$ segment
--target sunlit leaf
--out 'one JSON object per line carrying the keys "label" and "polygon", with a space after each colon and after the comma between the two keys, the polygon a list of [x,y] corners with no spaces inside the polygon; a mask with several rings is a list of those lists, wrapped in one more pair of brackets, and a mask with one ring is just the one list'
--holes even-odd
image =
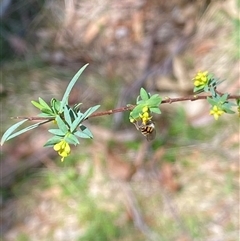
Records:
{"label": "sunlit leaf", "polygon": [[142,100],[144,100],[144,101],[149,99],[149,95],[145,89],[143,88],[141,88],[140,91],[140,95]]}
{"label": "sunlit leaf", "polygon": [[66,134],[61,131],[63,130],[57,129],[50,129],[48,130],[51,134],[59,136],[63,136]]}
{"label": "sunlit leaf", "polygon": [[32,104],[37,108],[41,110],[42,110],[43,106],[39,104],[39,103],[35,101],[31,101]]}
{"label": "sunlit leaf", "polygon": [[161,114],[161,112],[159,108],[157,107],[152,107],[151,106],[150,111],[157,114]]}
{"label": "sunlit leaf", "polygon": [[100,105],[96,105],[96,106],[91,107],[87,110],[85,110],[87,111],[83,113],[83,118],[86,119],[88,117],[100,107]]}
{"label": "sunlit leaf", "polygon": [[65,105],[64,112],[64,117],[65,121],[69,124],[70,127],[72,123],[71,117],[69,111],[70,113],[70,107],[66,106]]}
{"label": "sunlit leaf", "polygon": [[51,105],[52,109],[55,114],[59,114],[60,110],[59,112],[60,108],[61,102],[58,100],[54,98],[52,98],[51,101]]}
{"label": "sunlit leaf", "polygon": [[3,145],[5,141],[6,141],[8,140],[10,135],[20,126],[28,120],[26,119],[24,120],[23,120],[13,125],[9,128],[7,130],[3,135],[1,139],[1,145]]}
{"label": "sunlit leaf", "polygon": [[70,127],[70,132],[72,133],[80,124],[84,119],[83,117],[83,113],[79,112],[77,118],[75,119]]}
{"label": "sunlit leaf", "polygon": [[[49,120],[46,120],[38,123],[36,123],[21,130],[12,134],[9,136],[8,137],[5,141],[13,138],[26,132],[35,128],[36,128],[41,125],[49,122]],[[26,121],[25,119],[24,121]]]}
{"label": "sunlit leaf", "polygon": [[92,133],[86,126],[82,125],[80,125],[80,129],[81,131],[92,139],[93,138],[93,134]]}
{"label": "sunlit leaf", "polygon": [[58,126],[60,130],[62,130],[63,133],[67,133],[68,132],[68,128],[65,123],[61,118],[59,115],[57,115],[55,120],[56,120]]}
{"label": "sunlit leaf", "polygon": [[52,110],[50,109],[43,108],[41,109],[42,113],[43,113],[53,116],[54,116],[54,114]]}
{"label": "sunlit leaf", "polygon": [[226,93],[220,97],[220,101],[223,103],[226,101],[229,95],[230,94]]}
{"label": "sunlit leaf", "polygon": [[55,136],[51,138],[44,144],[44,147],[50,147],[60,142],[63,138],[58,136]]}
{"label": "sunlit leaf", "polygon": [[39,96],[39,102],[41,106],[43,106],[44,109],[48,109],[51,110],[50,106],[41,98]]}
{"label": "sunlit leaf", "polygon": [[79,137],[80,138],[89,138],[87,139],[91,138],[93,137],[91,137],[87,134],[81,131],[77,131],[73,133],[75,134],[74,135]]}
{"label": "sunlit leaf", "polygon": [[146,102],[149,107],[151,108],[153,105],[155,107],[160,105],[161,101],[162,101],[160,97],[156,98],[158,97],[154,98],[150,98],[149,100],[146,101],[148,102]]}
{"label": "sunlit leaf", "polygon": [[69,135],[65,137],[65,140],[70,144],[71,144],[75,145],[80,144],[78,139],[75,135],[71,134],[69,134]]}
{"label": "sunlit leaf", "polygon": [[207,101],[213,106],[217,104],[217,102],[213,99],[209,97],[207,97]]}
{"label": "sunlit leaf", "polygon": [[59,112],[62,113],[63,111],[64,106],[68,104],[68,98],[73,87],[82,73],[88,65],[89,64],[87,64],[83,66],[74,76],[70,82],[63,96],[61,103]]}

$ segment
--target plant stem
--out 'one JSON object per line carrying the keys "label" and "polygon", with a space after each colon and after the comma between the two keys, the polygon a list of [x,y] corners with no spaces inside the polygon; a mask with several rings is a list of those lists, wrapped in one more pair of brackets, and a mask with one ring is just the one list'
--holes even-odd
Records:
{"label": "plant stem", "polygon": [[[194,96],[181,97],[175,98],[165,97],[164,101],[163,99],[161,103],[162,104],[170,104],[176,102],[186,101],[190,101],[203,100],[208,98],[206,97],[211,97],[211,95],[192,95]],[[98,112],[94,113],[87,118],[86,119],[97,117],[101,116],[114,114],[120,112],[129,111],[133,110],[136,105],[130,105],[126,106],[110,110]],[[14,119],[26,119],[30,121],[48,120],[50,121],[55,119],[53,118],[55,117],[29,117],[19,116],[17,117],[11,117]],[[227,99],[240,99],[240,95],[229,95]],[[222,95],[222,93],[218,93],[221,95]]]}

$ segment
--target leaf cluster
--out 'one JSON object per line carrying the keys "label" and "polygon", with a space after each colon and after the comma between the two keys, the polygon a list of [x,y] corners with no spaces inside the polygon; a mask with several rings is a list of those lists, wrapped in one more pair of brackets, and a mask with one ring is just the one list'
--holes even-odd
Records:
{"label": "leaf cluster", "polygon": [[139,115],[141,114],[144,107],[148,107],[150,112],[152,113],[161,114],[161,111],[159,107],[161,103],[162,99],[158,94],[151,95],[151,94],[147,92],[144,88],[141,88],[140,91],[140,95],[137,97],[136,101],[136,105],[134,109],[132,110],[130,114],[130,118],[135,119],[135,120],[139,119]]}
{"label": "leaf cluster", "polygon": [[40,122],[34,124],[22,129],[23,130],[15,131],[28,120],[27,118],[18,122],[10,127],[3,135],[1,141],[2,146],[6,141],[11,139],[30,130],[34,129],[48,122],[53,121],[57,124],[57,128],[48,130],[49,132],[55,136],[48,140],[45,146],[51,146],[59,142],[64,138],[69,144],[79,144],[78,138],[93,138],[91,131],[84,125],[81,123],[85,120],[94,112],[101,106],[99,105],[93,106],[88,109],[83,113],[81,112],[79,107],[81,103],[77,104],[72,107],[68,106],[68,101],[70,93],[73,87],[84,70],[88,64],[86,64],[77,72],[70,82],[63,96],[62,100],[58,100],[54,98],[52,98],[49,104],[41,98],[38,99],[38,101],[30,101],[34,106],[39,109],[41,113],[38,116],[42,118]]}

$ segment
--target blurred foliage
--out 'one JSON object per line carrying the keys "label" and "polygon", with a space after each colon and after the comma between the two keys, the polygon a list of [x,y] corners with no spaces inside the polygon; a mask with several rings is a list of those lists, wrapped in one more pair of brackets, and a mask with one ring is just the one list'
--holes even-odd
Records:
{"label": "blurred foliage", "polygon": [[[1,18],[0,25],[0,31],[1,35],[0,42],[0,64],[13,58],[16,57],[16,53],[10,44],[10,37],[15,36],[25,39],[28,33],[29,28],[31,25],[32,21],[37,15],[41,10],[46,0],[28,0],[24,1],[18,0],[16,1],[10,1],[9,6],[5,10]],[[4,4],[3,1],[2,1],[1,5]]]}

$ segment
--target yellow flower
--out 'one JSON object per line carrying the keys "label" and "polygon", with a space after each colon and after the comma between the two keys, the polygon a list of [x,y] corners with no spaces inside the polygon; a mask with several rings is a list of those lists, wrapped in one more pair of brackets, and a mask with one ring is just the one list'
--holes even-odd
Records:
{"label": "yellow flower", "polygon": [[212,109],[210,111],[210,115],[213,115],[215,119],[215,120],[219,120],[218,119],[224,112],[221,108],[215,105],[214,105]]}
{"label": "yellow flower", "polygon": [[150,121],[152,118],[152,116],[150,116],[149,108],[147,106],[143,107],[141,115],[140,113],[139,115],[141,119],[143,124],[146,125],[148,121]]}
{"label": "yellow flower", "polygon": [[199,71],[195,77],[193,78],[194,82],[194,86],[199,87],[199,86],[203,86],[207,85],[208,81],[208,71],[203,72]]}
{"label": "yellow flower", "polygon": [[62,161],[64,161],[64,158],[68,156],[69,155],[71,150],[69,145],[65,140],[61,140],[60,142],[55,144],[53,148],[54,150],[58,152],[58,154],[62,157],[61,160]]}
{"label": "yellow flower", "polygon": [[143,113],[150,111],[149,110],[148,106],[144,106],[142,110]]}

